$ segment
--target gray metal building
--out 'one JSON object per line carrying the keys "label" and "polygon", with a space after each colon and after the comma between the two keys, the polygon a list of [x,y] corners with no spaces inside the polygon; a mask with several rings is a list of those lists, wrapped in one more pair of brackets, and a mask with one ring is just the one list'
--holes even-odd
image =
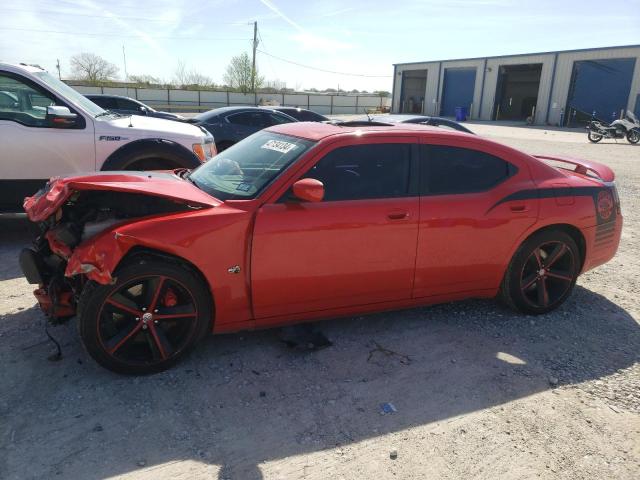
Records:
{"label": "gray metal building", "polygon": [[627,108],[640,117],[640,45],[625,46],[452,60],[417,62],[394,65],[392,112],[447,116],[454,116],[456,107],[466,108],[469,119],[527,121],[540,125],[581,125],[593,116],[609,122]]}

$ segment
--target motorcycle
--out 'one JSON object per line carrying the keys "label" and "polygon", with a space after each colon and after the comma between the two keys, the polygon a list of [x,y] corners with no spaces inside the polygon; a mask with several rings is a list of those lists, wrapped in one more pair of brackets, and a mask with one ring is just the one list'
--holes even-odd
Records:
{"label": "motorcycle", "polygon": [[625,137],[630,143],[635,144],[640,141],[640,123],[631,111],[627,111],[624,118],[616,120],[608,125],[596,120],[590,121],[586,128],[587,128],[588,139],[593,143],[597,143],[604,138],[611,138],[616,139]]}

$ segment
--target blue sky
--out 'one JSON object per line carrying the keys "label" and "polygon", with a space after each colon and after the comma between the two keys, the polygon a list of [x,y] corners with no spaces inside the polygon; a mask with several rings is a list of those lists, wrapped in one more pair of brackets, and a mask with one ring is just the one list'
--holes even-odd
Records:
{"label": "blue sky", "polygon": [[70,72],[69,57],[83,51],[95,53],[116,64],[124,78],[122,49],[125,45],[128,74],[150,74],[169,81],[179,60],[219,83],[230,57],[251,49],[252,27],[247,23],[257,20],[262,40],[259,49],[281,58],[320,69],[366,75],[370,77],[332,74],[301,67],[258,53],[258,68],[267,79],[284,81],[291,88],[302,88],[391,89],[392,63],[620,45],[640,43],[640,0],[628,0],[616,4],[591,0],[522,1],[512,0],[420,0],[395,1],[189,0],[23,0],[2,3],[0,21],[0,61],[37,63],[54,72],[56,59],[60,59],[63,77]]}

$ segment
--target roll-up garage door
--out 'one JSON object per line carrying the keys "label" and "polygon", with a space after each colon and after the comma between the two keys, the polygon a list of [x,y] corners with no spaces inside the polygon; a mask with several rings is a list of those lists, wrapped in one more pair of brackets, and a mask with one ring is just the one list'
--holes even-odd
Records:
{"label": "roll-up garage door", "polygon": [[584,123],[589,120],[594,112],[596,118],[608,122],[619,115],[621,110],[625,110],[627,106],[635,63],[635,58],[621,58],[619,59],[587,60],[574,62],[565,117],[567,122],[572,125]]}
{"label": "roll-up garage door", "polygon": [[470,68],[445,68],[444,75],[441,115],[451,117],[455,116],[455,107],[466,107],[468,115],[473,101],[476,73],[476,67]]}

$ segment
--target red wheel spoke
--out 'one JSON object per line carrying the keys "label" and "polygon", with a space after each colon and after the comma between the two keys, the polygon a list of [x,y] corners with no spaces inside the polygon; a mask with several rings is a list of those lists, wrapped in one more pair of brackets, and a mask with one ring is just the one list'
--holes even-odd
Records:
{"label": "red wheel spoke", "polygon": [[543,306],[547,306],[549,303],[549,298],[548,291],[545,278],[541,278],[537,286],[537,291],[538,303]]}
{"label": "red wheel spoke", "polygon": [[190,318],[194,317],[198,314],[195,310],[194,305],[189,303],[190,304],[181,305],[170,307],[162,307],[158,308],[158,313],[154,313],[154,319],[161,320],[165,319],[182,318]]}
{"label": "red wheel spoke", "polygon": [[538,248],[536,249],[535,249],[533,253],[537,263],[538,269],[542,268],[543,263],[542,262],[541,253],[540,255],[541,250]]}
{"label": "red wheel spoke", "polygon": [[106,301],[106,303],[107,303],[118,309],[131,314],[138,317],[142,314],[141,313],[140,311],[133,308],[127,306],[110,298],[109,297]]}
{"label": "red wheel spoke", "polygon": [[163,285],[164,285],[165,277],[159,277],[159,282],[154,292],[153,297],[150,304],[148,308],[149,311],[153,311],[156,307]]}
{"label": "red wheel spoke", "polygon": [[532,274],[523,280],[523,283],[522,290],[526,290],[529,288],[537,281],[538,277],[536,274]]}
{"label": "red wheel spoke", "polygon": [[545,267],[549,268],[554,264],[563,256],[567,249],[566,244],[562,243],[555,248],[548,258]]}
{"label": "red wheel spoke", "polygon": [[142,325],[141,323],[137,323],[132,325],[131,329],[124,329],[110,340],[107,347],[110,354],[113,354],[127,342],[131,339],[141,330]]}
{"label": "red wheel spoke", "polygon": [[159,353],[163,361],[170,356],[173,350],[173,349],[162,329],[153,324],[149,324],[149,329]]}
{"label": "red wheel spoke", "polygon": [[561,271],[554,271],[548,270],[547,272],[547,276],[553,278],[563,280],[569,282],[573,281],[573,277],[567,272]]}
{"label": "red wheel spoke", "polygon": [[197,316],[198,315],[194,312],[190,312],[192,313],[187,313],[165,314],[167,315],[160,314],[156,314],[154,315],[154,319],[159,321],[164,320],[170,319],[185,318],[192,318]]}

